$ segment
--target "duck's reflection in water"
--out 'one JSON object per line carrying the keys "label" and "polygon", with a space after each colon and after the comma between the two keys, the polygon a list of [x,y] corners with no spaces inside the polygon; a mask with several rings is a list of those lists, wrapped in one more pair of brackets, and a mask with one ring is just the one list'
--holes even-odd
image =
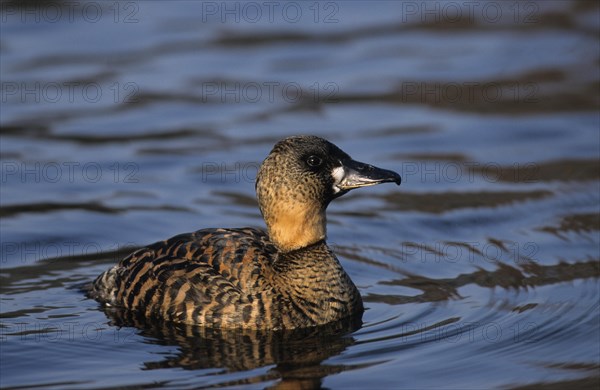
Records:
{"label": "duck's reflection in water", "polygon": [[360,318],[353,318],[319,327],[289,331],[261,331],[244,329],[232,330],[208,328],[147,318],[130,311],[106,307],[105,312],[110,321],[110,325],[120,327],[134,327],[140,330],[139,334],[160,345],[176,345],[179,349],[176,354],[166,355],[163,360],[143,362],[145,369],[180,368],[190,370],[216,368],[223,368],[226,372],[245,371],[267,366],[276,365],[266,372],[261,372],[254,376],[232,381],[231,378],[225,383],[214,384],[215,387],[230,386],[277,381],[270,389],[320,389],[323,377],[354,368],[349,366],[322,364],[324,360],[340,354],[355,341],[351,334],[363,324]]}

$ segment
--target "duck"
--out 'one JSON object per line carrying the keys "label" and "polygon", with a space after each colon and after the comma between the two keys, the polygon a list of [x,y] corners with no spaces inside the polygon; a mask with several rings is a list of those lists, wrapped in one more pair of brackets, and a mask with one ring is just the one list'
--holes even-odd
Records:
{"label": "duck", "polygon": [[361,294],[326,241],[326,210],[330,202],[354,189],[390,182],[400,185],[402,179],[398,173],[356,161],[334,144],[318,136],[303,135],[288,137],[276,143],[259,168],[255,183],[258,204],[267,230],[252,228],[210,228],[178,235],[137,250],[97,277],[90,287],[88,295],[108,307],[115,307],[165,321],[225,329],[285,330],[316,327],[363,314],[364,309]]}

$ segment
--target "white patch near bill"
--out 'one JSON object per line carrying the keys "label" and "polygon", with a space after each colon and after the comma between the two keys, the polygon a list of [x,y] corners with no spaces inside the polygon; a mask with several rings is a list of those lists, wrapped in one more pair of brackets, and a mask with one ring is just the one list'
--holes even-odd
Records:
{"label": "white patch near bill", "polygon": [[343,167],[344,166],[340,166],[335,168],[332,170],[332,176],[334,180],[333,189],[335,194],[336,193],[340,191],[340,188],[338,187],[338,183],[339,185],[343,179],[345,175],[345,171]]}

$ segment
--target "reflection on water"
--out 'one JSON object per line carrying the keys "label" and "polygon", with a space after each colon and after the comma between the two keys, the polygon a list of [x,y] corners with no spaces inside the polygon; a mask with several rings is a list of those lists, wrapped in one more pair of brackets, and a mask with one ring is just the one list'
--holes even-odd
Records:
{"label": "reflection on water", "polygon": [[[470,4],[449,1],[413,2],[283,2],[270,20],[249,21],[241,3],[230,2],[234,14],[220,14],[221,2],[2,2],[0,8],[1,136],[0,385],[4,388],[342,388],[599,388],[600,380],[599,332],[600,226],[599,10],[597,2],[587,0],[506,2],[489,1]],[[117,310],[104,309],[81,293],[81,287],[134,249],[174,235],[206,227],[264,226],[253,192],[257,166],[279,138],[310,132],[330,139],[358,159],[400,171],[403,186],[358,192],[336,200],[329,208],[329,243],[359,288],[367,307],[361,322],[290,333],[224,332],[145,320]],[[285,6],[303,11],[295,23],[278,13]]]}
{"label": "reflection on water", "polygon": [[[286,380],[286,370],[290,371],[291,366],[299,366],[294,369],[304,368],[307,372],[310,367],[316,366],[318,372],[320,363],[331,356],[338,355],[353,343],[353,339],[347,335],[360,327],[360,320],[356,319],[313,329],[285,332],[265,332],[249,330],[229,330],[210,329],[182,324],[167,323],[137,317],[129,312],[120,311],[110,308],[105,311],[111,326],[130,326],[142,329],[141,335],[155,339],[160,343],[176,345],[180,347],[176,356],[167,356],[163,361],[144,362],[144,366],[148,369],[175,367],[190,369],[221,367],[231,371],[242,371],[275,364],[279,365],[275,370]],[[330,368],[335,372],[335,367]]]}

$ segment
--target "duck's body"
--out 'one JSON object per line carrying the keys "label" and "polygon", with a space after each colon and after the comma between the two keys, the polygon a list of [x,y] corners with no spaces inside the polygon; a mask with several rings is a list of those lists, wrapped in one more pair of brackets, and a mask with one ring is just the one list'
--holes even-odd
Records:
{"label": "duck's body", "polygon": [[359,292],[325,243],[319,242],[309,247],[282,254],[264,232],[256,229],[205,229],[192,233],[179,235],[138,250],[99,277],[95,283],[92,295],[103,302],[141,312],[148,317],[158,316],[171,321],[227,328],[240,327],[258,329],[290,329],[321,325],[362,312],[362,302]]}
{"label": "duck's body", "polygon": [[317,137],[292,137],[278,143],[262,165],[257,180],[257,195],[269,233],[250,228],[240,229],[205,229],[192,233],[179,235],[138,250],[98,277],[89,294],[99,301],[139,312],[149,317],[155,316],[171,321],[226,328],[279,329],[302,328],[321,325],[363,313],[363,306],[359,292],[325,242],[325,210],[329,201],[353,188],[390,181],[399,183],[400,177],[395,173],[352,161],[349,156],[330,143]]}

